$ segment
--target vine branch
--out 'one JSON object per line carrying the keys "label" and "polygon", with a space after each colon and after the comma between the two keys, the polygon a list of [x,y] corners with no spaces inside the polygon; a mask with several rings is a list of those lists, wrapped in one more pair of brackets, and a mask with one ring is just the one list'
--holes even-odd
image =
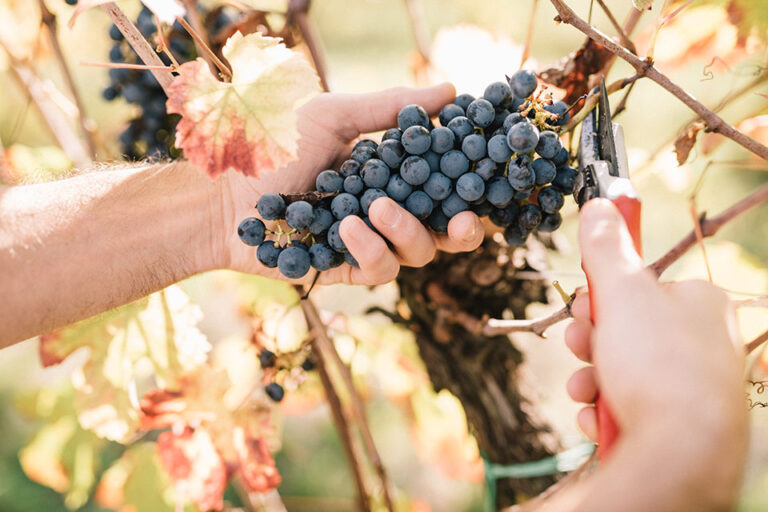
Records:
{"label": "vine branch", "polygon": [[570,303],[562,308],[548,315],[538,318],[523,320],[490,319],[485,323],[482,333],[487,336],[492,336],[517,332],[531,332],[543,338],[545,337],[544,333],[550,327],[558,323],[571,317]]}
{"label": "vine branch", "polygon": [[709,131],[718,133],[732,140],[754,154],[768,161],[768,148],[745,134],[726,122],[719,116],[701,103],[653,66],[652,61],[642,59],[582,19],[562,0],[550,0],[553,5],[558,12],[557,20],[571,25],[627,62],[635,68],[638,73],[642,73],[672,94],[702,118],[706,123]]}
{"label": "vine branch", "polygon": [[745,350],[746,354],[749,354],[759,347],[768,340],[768,329],[761,334],[749,342],[745,346]]}
{"label": "vine branch", "polygon": [[329,92],[330,90],[327,75],[327,67],[325,51],[321,39],[318,34],[317,28],[311,19],[308,15],[308,11],[310,6],[310,0],[291,0],[288,9],[289,17],[292,17],[298,27],[302,37],[308,48],[315,68],[319,77],[324,91]]}

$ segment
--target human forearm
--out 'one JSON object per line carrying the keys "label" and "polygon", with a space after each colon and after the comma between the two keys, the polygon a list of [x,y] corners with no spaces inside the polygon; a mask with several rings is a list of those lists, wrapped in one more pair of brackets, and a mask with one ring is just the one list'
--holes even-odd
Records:
{"label": "human forearm", "polygon": [[6,299],[6,306],[0,309],[0,347],[98,313],[138,298],[198,272],[217,266],[215,235],[222,236],[211,224],[217,221],[211,213],[220,211],[218,186],[188,164],[151,164],[92,173],[57,182],[7,188],[0,194],[0,292]]}

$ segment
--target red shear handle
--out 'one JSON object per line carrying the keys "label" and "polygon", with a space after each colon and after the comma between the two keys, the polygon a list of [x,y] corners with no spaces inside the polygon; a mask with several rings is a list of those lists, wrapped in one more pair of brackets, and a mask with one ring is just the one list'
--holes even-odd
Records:
{"label": "red shear handle", "polygon": [[[598,437],[598,458],[603,461],[610,451],[619,434],[619,429],[610,410],[598,393],[595,404],[597,417]],[[638,199],[625,196],[621,196],[612,200],[624,219],[638,254],[642,256],[641,233],[641,204]],[[597,322],[594,297],[592,293],[592,288],[589,284],[589,276],[587,276],[590,299],[590,312],[593,324]]]}

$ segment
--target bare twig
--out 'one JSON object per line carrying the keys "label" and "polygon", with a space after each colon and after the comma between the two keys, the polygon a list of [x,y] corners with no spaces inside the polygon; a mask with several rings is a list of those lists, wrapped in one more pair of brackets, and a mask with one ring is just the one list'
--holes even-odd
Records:
{"label": "bare twig", "polygon": [[212,71],[216,68],[216,65],[210,57],[209,53],[205,51],[206,47],[210,53],[210,44],[208,38],[207,32],[199,14],[198,7],[196,0],[184,0],[187,12],[192,26],[196,32],[200,37],[200,43],[196,38],[194,41],[197,48],[197,52],[209,65]]}
{"label": "bare twig", "polygon": [[423,6],[420,0],[405,0],[407,10],[413,35],[416,43],[417,49],[424,62],[429,63],[429,37],[424,18]]}
{"label": "bare twig", "polygon": [[77,119],[81,129],[85,145],[89,155],[92,160],[96,160],[96,153],[92,130],[89,126],[89,121],[87,117],[83,103],[73,79],[72,75],[61,48],[58,37],[56,17],[47,7],[44,0],[38,0],[41,13],[41,21],[46,26],[53,51],[60,68],[66,84],[77,108]]}
{"label": "bare twig", "polygon": [[[753,207],[762,203],[768,201],[768,184],[764,184],[753,192],[740,200],[715,217],[710,219],[706,218],[706,213],[702,214],[700,222],[702,237],[710,237],[717,233],[722,226],[745,212]],[[697,238],[695,229],[675,245],[675,246],[649,266],[650,269],[660,276],[670,265],[676,261],[697,242]]]}
{"label": "bare twig", "polygon": [[[600,97],[600,93],[598,91],[597,93],[590,95],[586,100],[581,110],[566,123],[560,131],[563,133],[570,131],[583,121],[586,116],[596,107]],[[611,94],[620,90],[633,83],[644,75],[642,73],[638,73],[633,76],[617,80],[606,87],[607,92]]]}
{"label": "bare twig", "polygon": [[549,327],[571,317],[570,303],[562,308],[549,315],[537,318],[525,320],[489,319],[486,323],[483,329],[483,334],[487,336],[492,336],[517,332],[531,332],[543,338],[545,337],[544,333]]}
{"label": "bare twig", "polygon": [[653,66],[652,62],[640,58],[593,27],[578,16],[567,6],[563,0],[550,0],[559,14],[559,20],[573,26],[633,66],[638,72],[643,74],[667,90],[700,116],[706,122],[708,130],[725,136],[761,158],[768,160],[768,148],[730,125],[714,112],[710,110]]}
{"label": "bare twig", "polygon": [[629,97],[634,88],[636,81],[633,81],[629,86],[626,92],[612,114],[612,118],[614,118],[623,112],[626,108]]}
{"label": "bare twig", "polygon": [[531,14],[530,13],[525,42],[519,68],[522,69],[529,57],[535,28],[535,19],[539,2],[539,0],[532,0]]}
{"label": "bare twig", "polygon": [[619,24],[611,11],[608,7],[603,0],[596,0],[601,7],[616,31],[620,41],[622,45],[628,48],[631,52],[636,54],[637,52],[634,44],[629,38],[625,32],[623,27]]}
{"label": "bare twig", "polygon": [[232,72],[225,63],[220,60],[205,42],[202,36],[183,18],[181,17],[176,19],[191,36],[194,40],[198,49],[202,54],[207,56],[206,60],[212,62],[226,80],[231,82],[232,76]]}
{"label": "bare twig", "polygon": [[[165,68],[165,65],[138,29],[115,3],[111,2],[102,5],[102,9],[104,10],[145,64],[149,66],[156,66]],[[167,95],[169,94],[169,87],[173,79],[173,75],[170,71],[166,71],[159,69],[149,69],[154,76]]]}
{"label": "bare twig", "polygon": [[330,91],[327,74],[327,66],[325,52],[321,39],[318,34],[317,29],[314,23],[307,13],[309,6],[309,0],[298,1],[294,0],[289,3],[289,15],[294,19],[309,50],[315,68],[321,81],[322,86],[324,91]]}
{"label": "bare twig", "polygon": [[169,71],[169,72],[173,71],[173,68],[165,65],[158,66],[141,64],[119,63],[92,62],[88,61],[81,61],[80,64],[89,67],[99,67],[111,69],[124,69],[147,70]]}
{"label": "bare twig", "polygon": [[745,350],[746,354],[749,354],[759,347],[768,340],[768,330],[767,330],[746,344],[745,345]]}

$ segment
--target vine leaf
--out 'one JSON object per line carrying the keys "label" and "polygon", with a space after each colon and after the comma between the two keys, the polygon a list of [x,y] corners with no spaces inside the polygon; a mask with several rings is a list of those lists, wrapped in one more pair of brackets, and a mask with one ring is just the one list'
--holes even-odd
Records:
{"label": "vine leaf", "polygon": [[280,40],[255,33],[244,36],[238,32],[229,39],[223,49],[223,55],[229,62],[233,72],[232,83],[219,82],[210,72],[207,64],[201,59],[185,63],[179,69],[179,75],[172,84],[166,110],[183,116],[177,125],[176,146],[183,148],[185,157],[205,171],[212,179],[232,168],[248,176],[256,176],[259,172],[275,170],[296,158],[298,134],[296,124],[295,107],[320,90],[318,77],[304,57],[286,47]]}
{"label": "vine leaf", "polygon": [[[180,0],[141,0],[144,5],[155,14],[160,21],[167,24],[172,24],[176,18],[186,15],[186,10],[183,4]],[[114,0],[79,0],[76,8],[69,21],[69,28],[73,26],[79,16],[85,11],[91,8],[113,1]]]}
{"label": "vine leaf", "polygon": [[553,67],[540,72],[541,79],[548,83],[565,90],[567,94],[561,99],[570,105],[589,91],[589,81],[591,76],[603,69],[605,65],[612,57],[612,53],[598,43],[588,38],[580,48],[563,59]]}
{"label": "vine leaf", "polygon": [[677,158],[678,165],[683,165],[687,160],[692,149],[696,143],[699,132],[705,128],[706,124],[702,122],[694,122],[686,128],[686,130],[675,140],[674,147]]}
{"label": "vine leaf", "polygon": [[146,298],[41,337],[40,354],[44,366],[56,365],[77,350],[87,347],[90,351],[88,359],[80,369],[73,374],[73,383],[77,391],[75,399],[81,425],[110,440],[126,442],[133,436],[139,424],[139,414],[136,393],[136,380],[143,375],[140,370],[151,368],[154,378],[165,387],[175,390],[178,385],[178,377],[204,363],[211,346],[196,326],[202,315],[200,309],[190,303],[188,298],[179,287],[174,286]]}

